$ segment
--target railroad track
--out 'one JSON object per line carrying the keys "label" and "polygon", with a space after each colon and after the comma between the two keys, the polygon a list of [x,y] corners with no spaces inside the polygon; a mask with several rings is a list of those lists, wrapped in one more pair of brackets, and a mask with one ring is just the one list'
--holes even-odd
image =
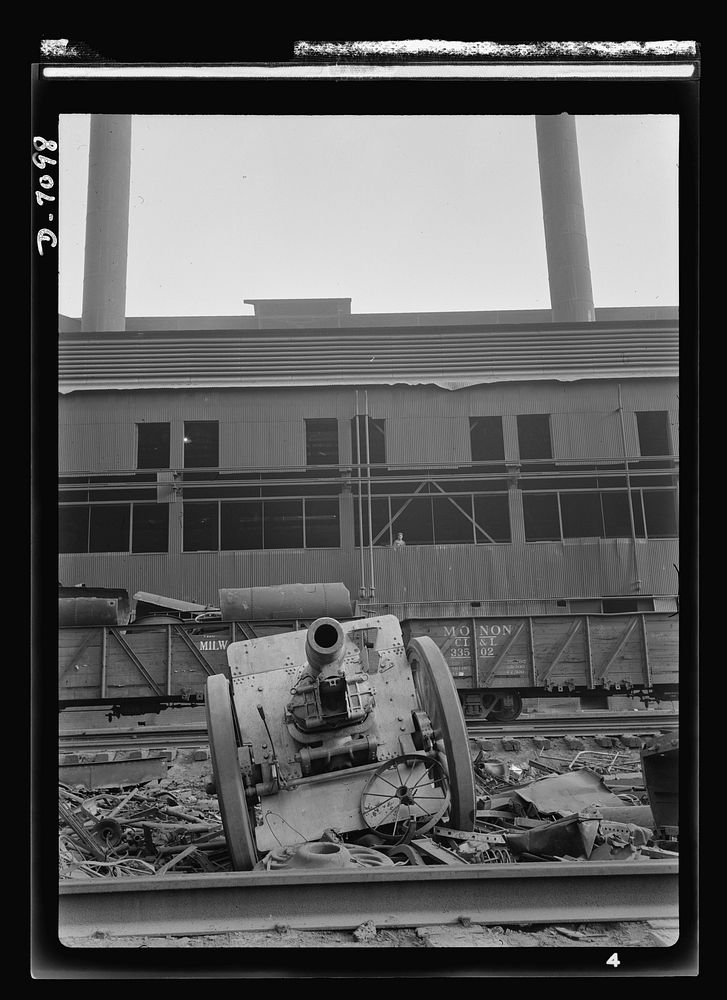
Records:
{"label": "railroad track", "polygon": [[99,931],[112,935],[187,935],[275,929],[277,924],[305,930],[351,930],[370,919],[379,929],[455,923],[462,918],[489,924],[640,920],[678,916],[678,862],[654,859],[640,864],[625,862],[562,863],[556,862],[481,865],[461,864],[421,868],[339,870],[324,873],[300,870],[293,872],[238,872],[157,876],[104,880],[64,880],[59,883],[59,937],[85,937]]}
{"label": "railroad track", "polygon": [[[525,738],[533,736],[618,735],[622,733],[643,734],[678,729],[679,717],[676,713],[643,712],[637,717],[635,713],[620,714],[612,713],[587,716],[571,716],[559,718],[526,718],[507,723],[468,723],[468,733],[473,738],[481,737],[494,738],[509,736]],[[178,726],[166,726],[80,730],[70,730],[59,734],[59,749],[64,752],[99,751],[117,749],[137,749],[196,748],[208,745],[208,734],[205,726],[197,723]]]}

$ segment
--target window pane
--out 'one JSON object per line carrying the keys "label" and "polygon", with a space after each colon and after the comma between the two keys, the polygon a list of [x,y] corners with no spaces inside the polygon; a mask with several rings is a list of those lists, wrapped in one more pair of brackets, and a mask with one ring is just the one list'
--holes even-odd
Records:
{"label": "window pane", "polygon": [[128,504],[123,505],[95,506],[90,508],[90,525],[89,552],[129,551],[130,508]]}
{"label": "window pane", "polygon": [[643,490],[643,499],[648,537],[656,538],[677,537],[678,531],[675,494],[669,491],[655,492]]}
{"label": "window pane", "polygon": [[144,469],[154,468],[159,469],[169,468],[170,460],[170,423],[139,423],[137,427],[137,469]]}
{"label": "window pane", "polygon": [[552,457],[552,452],[550,434],[550,414],[533,414],[531,415],[517,415],[517,422],[520,458],[524,460],[531,459],[546,459]]}
{"label": "window pane", "polygon": [[340,547],[340,527],[339,504],[338,500],[317,500],[305,499],[305,540],[307,548],[320,547]]}
{"label": "window pane", "polygon": [[[385,453],[385,421],[375,419],[369,416],[368,420],[369,434],[369,463],[374,464],[384,464],[386,460]],[[351,419],[352,460],[354,464],[366,464],[366,419],[363,415],[358,418],[359,426],[359,451],[357,460],[356,439],[356,418]]]}
{"label": "window pane", "polygon": [[616,493],[604,492],[601,497],[604,525],[604,537],[608,538],[621,537],[631,537],[632,531],[628,506],[628,496],[626,492],[620,492]]}
{"label": "window pane", "polygon": [[477,543],[488,543],[490,538],[496,542],[511,542],[511,536],[508,495],[502,495],[497,496],[474,496],[474,514],[477,524],[476,539]]}
{"label": "window pane", "polygon": [[667,411],[646,411],[636,413],[640,452],[641,455],[666,456],[672,454],[669,440],[668,415]]}
{"label": "window pane", "polygon": [[470,435],[472,462],[482,461],[499,460],[504,459],[504,448],[502,424],[502,418],[498,416],[489,416],[487,417],[470,417]]}
{"label": "window pane", "polygon": [[333,464],[338,464],[338,422],[336,418],[325,418],[305,420],[306,438],[306,461],[308,465]]}
{"label": "window pane", "polygon": [[219,425],[218,421],[186,421],[184,425],[184,468],[210,468],[219,466],[218,450]]}
{"label": "window pane", "polygon": [[84,553],[88,551],[88,538],[89,508],[85,506],[71,506],[59,508],[59,553]]}
{"label": "window pane", "polygon": [[[375,546],[387,546],[391,544],[391,529],[387,526],[390,518],[389,497],[373,499],[371,507],[372,513],[372,530]],[[363,546],[369,546],[368,517],[368,498],[363,495],[361,504],[363,525]],[[354,541],[356,546],[360,545],[358,497],[354,493]],[[381,538],[377,537],[382,531]]]}
{"label": "window pane", "polygon": [[183,503],[183,551],[216,551],[218,547],[218,503]]}
{"label": "window pane", "polygon": [[[431,499],[427,497],[417,497],[408,502],[403,499],[398,499],[399,512],[394,519],[392,529],[394,538],[398,532],[403,533],[404,541],[408,544],[433,544],[432,505]],[[394,510],[394,500],[392,500],[392,514]]]}
{"label": "window pane", "polygon": [[265,549],[274,548],[303,548],[303,524],[302,501],[298,500],[291,501],[264,501],[263,506],[264,528],[264,545]]}
{"label": "window pane", "polygon": [[263,532],[262,501],[227,503],[221,503],[221,550],[252,550],[263,549]]}
{"label": "window pane", "polygon": [[169,505],[165,504],[135,504],[133,510],[132,552],[167,552],[168,544]]}
{"label": "window pane", "polygon": [[602,537],[603,531],[601,513],[600,494],[595,493],[587,493],[561,494],[560,498],[563,534],[563,538],[594,537]]}
{"label": "window pane", "polygon": [[450,500],[446,498],[433,498],[432,503],[434,526],[434,539],[437,544],[452,543],[467,543],[472,544],[474,540],[474,527],[471,520],[466,517],[463,511],[472,516],[472,498],[468,496],[457,496]]}
{"label": "window pane", "polygon": [[553,540],[561,540],[557,499],[557,495],[535,494],[523,494],[523,507],[526,541]]}

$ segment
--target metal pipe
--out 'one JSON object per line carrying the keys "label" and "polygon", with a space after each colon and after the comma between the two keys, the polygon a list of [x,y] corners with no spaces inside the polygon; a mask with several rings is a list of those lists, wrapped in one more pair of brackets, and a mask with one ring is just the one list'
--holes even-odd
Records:
{"label": "metal pipe", "polygon": [[365,398],[366,458],[368,485],[368,524],[370,559],[370,583],[369,598],[373,600],[375,596],[374,573],[373,541],[372,528],[372,490],[370,456],[369,421],[368,390],[364,390]]}
{"label": "metal pipe", "polygon": [[89,167],[84,266],[82,321],[82,332],[125,331],[131,143],[131,117],[127,115],[106,115],[92,114],[89,145]]}
{"label": "metal pipe", "polygon": [[633,504],[628,456],[622,400],[622,387],[620,383],[618,385],[618,408],[623,449],[625,460],[627,493],[628,499],[628,507],[632,541],[633,569],[635,578],[634,585],[636,591],[640,592],[641,588],[641,584],[638,561],[635,526],[635,522],[633,512]]}
{"label": "metal pipe", "polygon": [[107,660],[107,644],[106,627],[104,626],[101,631],[102,632],[101,641],[101,666],[100,689],[100,696],[102,699],[106,697]]}
{"label": "metal pipe", "polygon": [[360,426],[359,403],[359,393],[356,389],[355,396],[355,407],[356,411],[355,422],[356,452],[356,461],[358,473],[358,500],[360,564],[361,582],[359,590],[359,596],[363,599],[366,595],[363,531],[362,488],[362,473],[360,459]]}
{"label": "metal pipe", "polygon": [[579,164],[575,118],[565,113],[558,115],[536,115],[536,131],[552,316],[553,322],[591,322],[595,320],[595,312],[588,253],[585,218]]}

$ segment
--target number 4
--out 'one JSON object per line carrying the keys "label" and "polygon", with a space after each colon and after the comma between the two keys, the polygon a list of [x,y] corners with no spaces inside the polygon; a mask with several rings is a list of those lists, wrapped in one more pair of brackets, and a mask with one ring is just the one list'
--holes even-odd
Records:
{"label": "number 4", "polygon": [[606,962],[606,964],[612,966],[616,968],[621,964],[617,952],[614,952],[609,958]]}

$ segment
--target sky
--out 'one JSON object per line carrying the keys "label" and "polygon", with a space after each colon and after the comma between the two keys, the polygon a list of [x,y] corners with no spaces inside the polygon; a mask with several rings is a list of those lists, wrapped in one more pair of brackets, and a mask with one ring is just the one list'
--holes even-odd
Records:
{"label": "sky", "polygon": [[[550,309],[534,116],[412,116],[133,116],[126,316],[174,316],[253,315],[244,299],[351,297],[352,312]],[[678,117],[654,116],[576,116],[588,243],[595,307],[678,305]],[[90,115],[61,115],[59,151],[59,311],[75,318],[81,315]]]}

